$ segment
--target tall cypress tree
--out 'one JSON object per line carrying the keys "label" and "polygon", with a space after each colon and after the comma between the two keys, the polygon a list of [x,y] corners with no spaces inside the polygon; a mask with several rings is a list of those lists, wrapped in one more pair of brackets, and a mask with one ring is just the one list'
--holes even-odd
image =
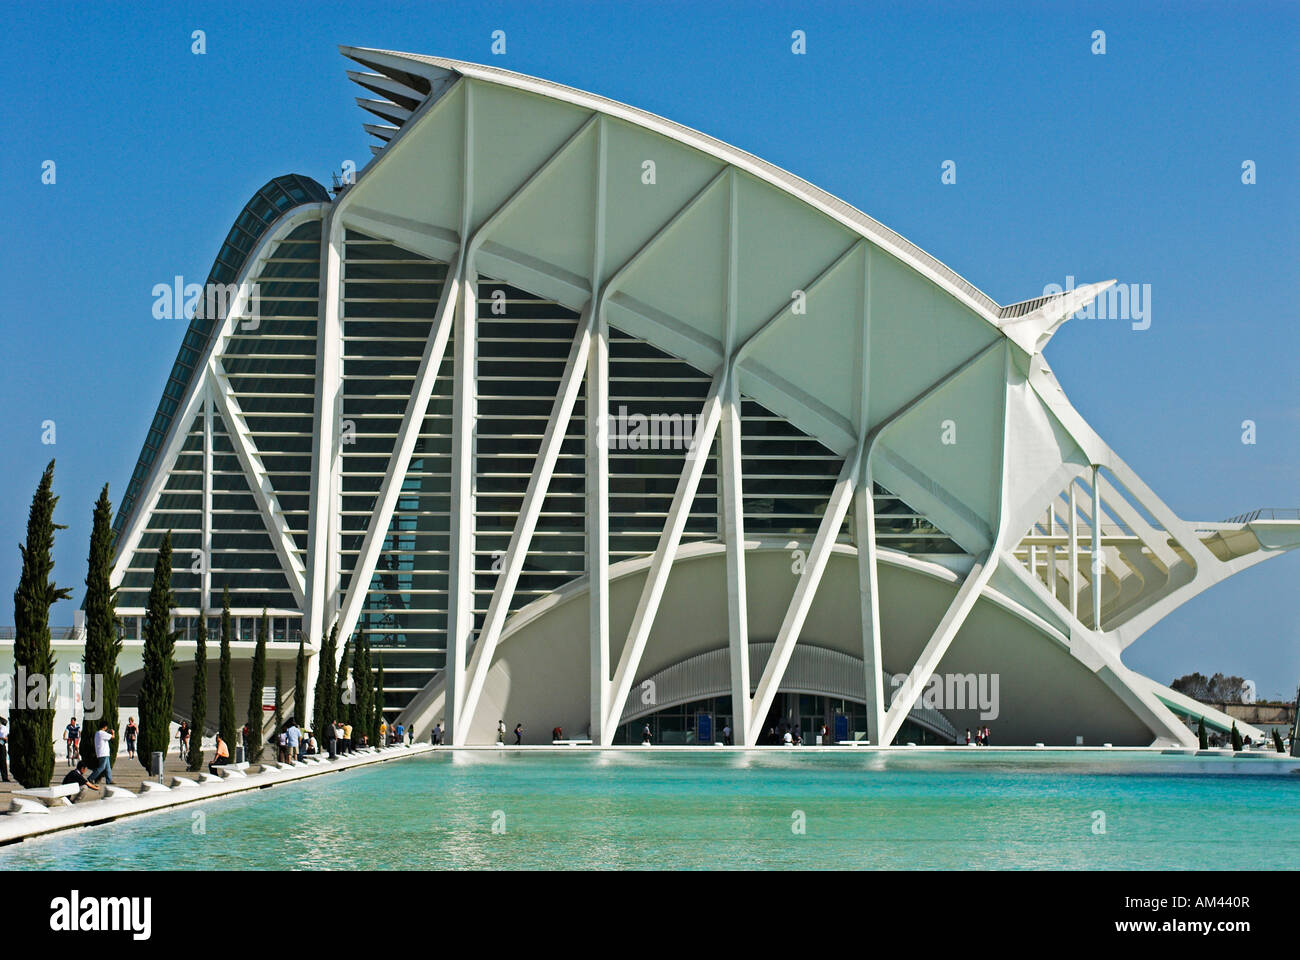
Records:
{"label": "tall cypress tree", "polygon": [[160,751],[165,758],[168,750],[174,701],[173,664],[176,633],[170,629],[171,610],[174,605],[174,596],[170,584],[172,552],[170,531],[165,533],[157,555],[145,619],[142,655],[143,666],[138,705],[140,717],[137,756],[142,766],[149,771],[151,752]]}
{"label": "tall cypress tree", "polygon": [[300,727],[305,725],[309,722],[305,711],[306,701],[307,677],[307,663],[304,640],[301,633],[296,663],[294,694],[294,709],[291,715]]}
{"label": "tall cypress tree", "polygon": [[[102,720],[108,723],[110,731],[118,731],[118,694],[121,676],[116,662],[123,646],[115,612],[116,590],[110,585],[113,536],[112,527],[112,508],[106,483],[93,510],[85,601],[86,642],[85,647],[85,678],[92,684],[98,680],[100,686],[98,707],[93,714],[87,699],[80,750],[82,758],[93,767],[96,762],[93,734]],[[115,762],[119,739],[115,737],[109,743],[111,762]]]}
{"label": "tall cypress tree", "polygon": [[345,725],[353,723],[353,701],[355,697],[349,695],[347,682],[349,666],[349,657],[351,650],[351,640],[345,640],[341,659],[337,668],[336,687],[336,718]]}
{"label": "tall cypress tree", "polygon": [[373,727],[372,743],[382,746],[383,744],[380,739],[380,726],[384,718],[383,710],[384,702],[384,677],[382,653],[380,653],[377,660],[375,698],[372,728]]}
{"label": "tall cypress tree", "polygon": [[284,726],[283,706],[282,667],[281,661],[277,660],[275,667],[274,680],[275,699],[273,732],[278,734]]}
{"label": "tall cypress tree", "polygon": [[262,694],[266,676],[266,645],[270,628],[269,616],[264,608],[253,658],[247,722],[250,730],[250,744],[248,761],[260,760],[264,745],[262,712]]}
{"label": "tall cypress tree", "polygon": [[358,632],[355,647],[353,671],[356,691],[356,701],[353,712],[354,737],[359,740],[363,734],[368,738],[368,745],[375,746],[373,677],[370,662],[368,638],[364,632]]}
{"label": "tall cypress tree", "polygon": [[219,716],[218,731],[221,738],[226,744],[233,761],[236,741],[236,710],[234,698],[230,644],[232,639],[232,622],[228,589],[223,589],[223,605],[221,621],[220,661],[219,684]]}
{"label": "tall cypress tree", "polygon": [[190,721],[191,725],[191,732],[188,757],[188,770],[199,771],[203,765],[203,755],[201,743],[206,716],[207,694],[206,665],[206,650],[207,632],[206,617],[201,617],[198,628],[194,661],[194,675]]}
{"label": "tall cypress tree", "polygon": [[337,687],[335,659],[337,648],[338,625],[337,620],[329,634],[322,637],[321,649],[318,655],[319,660],[318,675],[315,690],[313,716],[313,727],[319,738],[323,738],[323,733],[329,724],[333,722],[337,715]]}
{"label": "tall cypress tree", "polygon": [[[52,682],[55,666],[49,623],[49,609],[56,601],[70,597],[69,588],[57,588],[50,578],[53,566],[52,549],[55,530],[64,528],[52,521],[58,498],[52,494],[53,459],[42,475],[30,507],[26,543],[19,547],[22,560],[20,579],[14,598],[15,621],[13,706],[8,744],[15,779],[27,787],[46,787],[50,782],[54,769]],[[32,688],[27,685],[29,681],[36,681]]]}
{"label": "tall cypress tree", "polygon": [[1208,737],[1203,716],[1198,720],[1198,739],[1199,749],[1204,750],[1208,749]]}

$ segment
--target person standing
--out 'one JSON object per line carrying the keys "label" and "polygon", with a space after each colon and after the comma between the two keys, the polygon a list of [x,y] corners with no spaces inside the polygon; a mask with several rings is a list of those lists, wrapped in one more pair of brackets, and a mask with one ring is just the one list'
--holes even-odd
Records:
{"label": "person standing", "polygon": [[133,717],[129,717],[127,726],[125,732],[125,737],[128,754],[128,758],[135,758],[135,747],[138,731],[138,727]]}
{"label": "person standing", "polygon": [[722,731],[723,743],[726,747],[732,745],[732,740],[731,738],[732,734],[730,725],[724,725]]}
{"label": "person standing", "polygon": [[98,730],[94,736],[95,753],[97,764],[90,780],[97,783],[101,780],[106,780],[108,784],[113,784],[111,766],[110,743],[114,735],[109,730],[107,721],[101,721]]}
{"label": "person standing", "polygon": [[349,754],[354,751],[353,732],[353,726],[349,723],[344,723],[344,739],[346,746],[346,750]]}
{"label": "person standing", "polygon": [[506,727],[503,719],[498,721],[497,734],[497,744],[504,745],[505,741]]}
{"label": "person standing", "polygon": [[0,782],[9,782],[7,758],[7,740],[9,733],[9,726],[7,718],[0,717]]}
{"label": "person standing", "polygon": [[518,723],[514,729],[515,745],[522,745],[523,726],[522,723]]}
{"label": "person standing", "polygon": [[299,758],[299,750],[302,737],[301,731],[296,724],[295,720],[291,716],[286,733],[289,762],[296,762]]}
{"label": "person standing", "polygon": [[329,759],[333,760],[337,758],[337,731],[335,723],[331,722],[326,725],[324,733],[326,747]]}
{"label": "person standing", "polygon": [[643,745],[648,745],[652,743],[650,726],[647,722],[643,727],[642,736],[642,741]]}
{"label": "person standing", "polygon": [[178,730],[179,754],[182,758],[187,756],[190,734],[190,728],[187,720],[182,720],[179,725]]}
{"label": "person standing", "polygon": [[431,733],[431,741],[434,746],[440,745],[441,741],[441,723],[437,722]]}

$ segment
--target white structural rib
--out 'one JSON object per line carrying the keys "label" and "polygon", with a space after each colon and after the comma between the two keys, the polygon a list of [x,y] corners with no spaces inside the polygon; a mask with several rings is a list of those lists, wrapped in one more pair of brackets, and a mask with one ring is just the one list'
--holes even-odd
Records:
{"label": "white structural rib", "polygon": [[566,434],[585,370],[592,337],[589,308],[582,320],[572,345],[561,384],[543,437],[536,464],[521,506],[497,583],[467,669],[467,684],[461,706],[461,719],[453,731],[453,745],[463,745],[468,734],[514,593]]}
{"label": "white structural rib", "polygon": [[399,430],[394,451],[389,463],[340,613],[340,636],[350,637],[364,603],[420,433],[452,330],[459,291],[463,278],[463,258],[458,256],[453,271],[445,278],[431,334],[427,340]]}
{"label": "white structural rib", "polygon": [[[589,715],[588,738],[599,742],[607,713],[610,687],[609,616],[609,481],[610,477],[608,431],[609,387],[609,329],[601,300],[597,298],[591,321],[591,337],[586,376],[585,413],[585,487],[586,525],[585,536],[589,613]],[[597,167],[591,286],[593,290],[601,290],[604,270],[607,169],[607,139],[606,120],[601,116],[597,128]]]}
{"label": "white structural rib", "polygon": [[667,519],[656,548],[613,680],[609,709],[602,735],[603,746],[611,743],[647,642],[680,542],[719,424],[726,376],[725,368],[716,375],[705,403],[675,491]]}
{"label": "white structural rib", "polygon": [[[857,479],[860,460],[859,451],[855,450],[846,458],[827,506],[764,671],[757,685],[750,711],[751,718],[765,717],[771,706],[811,606],[831,552],[848,511]],[[746,745],[757,745],[759,725],[751,725]]]}
{"label": "white structural rib", "polygon": [[[991,576],[1006,526],[1005,490],[1007,414],[1004,401],[1003,408],[999,520],[993,548],[977,561],[915,664],[906,684],[886,711],[878,742],[882,745],[889,746],[921,692],[921,687],[916,685],[916,677],[927,680],[934,667],[925,668],[925,663],[932,661],[936,666]],[[871,461],[878,441],[885,429],[995,349],[1003,349],[1004,340],[997,340],[979,351],[876,425],[867,435],[865,468],[867,475],[871,476]],[[875,548],[874,525],[866,532],[874,554]],[[873,579],[878,571],[872,570]]]}
{"label": "white structural rib", "polygon": [[[447,735],[452,738],[463,724],[461,711],[465,687],[465,662],[475,626],[473,599],[475,533],[474,529],[477,360],[477,275],[467,257],[456,316],[454,357],[452,446],[450,494],[448,604],[444,684],[444,708]],[[463,246],[469,236],[474,184],[473,85],[466,85],[462,153],[462,185],[460,239]]]}
{"label": "white structural rib", "polygon": [[210,359],[209,372],[212,393],[243,471],[291,590],[300,608],[305,604],[305,568],[297,553],[287,522],[259,452],[254,445],[242,411],[219,360],[215,356]]}
{"label": "white structural rib", "polygon": [[[465,684],[459,703],[459,720],[452,729],[453,745],[463,745],[469,733],[495,649],[500,636],[565,437],[584,374],[591,343],[592,309],[590,305],[580,321],[537,459],[485,618],[466,669]],[[467,245],[466,257],[471,265],[483,242],[508,211],[535,189],[558,164],[584,140],[596,126],[597,118],[593,115],[557,150],[477,229]]]}

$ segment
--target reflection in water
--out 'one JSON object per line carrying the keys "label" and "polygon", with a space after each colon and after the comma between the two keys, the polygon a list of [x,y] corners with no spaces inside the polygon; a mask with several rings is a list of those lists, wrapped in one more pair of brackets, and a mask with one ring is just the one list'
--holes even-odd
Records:
{"label": "reflection in water", "polygon": [[[1247,861],[1261,868],[1293,868],[1300,853],[1300,776],[1267,773],[1280,768],[1268,761],[1059,751],[815,751],[809,750],[713,751],[446,751],[205,803],[206,833],[194,834],[191,807],[0,848],[0,869],[83,867],[93,869],[393,868],[397,869],[712,868],[1220,868]],[[1093,833],[1094,810],[1106,811],[1107,833]],[[1215,776],[1251,770],[1258,776]]]}

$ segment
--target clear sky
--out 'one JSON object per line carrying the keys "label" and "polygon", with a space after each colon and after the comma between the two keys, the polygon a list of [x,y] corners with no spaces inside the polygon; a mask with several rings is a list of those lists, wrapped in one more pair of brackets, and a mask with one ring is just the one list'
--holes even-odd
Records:
{"label": "clear sky", "polygon": [[[0,622],[10,623],[28,504],[42,467],[55,455],[59,522],[55,575],[76,597],[55,607],[53,622],[68,625],[82,596],[92,501],[105,480],[120,500],[183,333],[183,322],[152,319],[152,286],[179,274],[200,283],[242,203],[271,176],[294,171],[324,181],[348,159],[362,166],[370,155],[339,43],[441,54],[541,76],[657,112],[757,154],[832,192],[919,244],[1003,304],[1042,294],[1045,284],[1108,279],[1151,286],[1148,330],[1119,319],[1069,321],[1046,352],[1075,406],[1165,501],[1184,518],[1217,520],[1260,506],[1300,507],[1300,335],[1297,330],[1300,3],[717,3],[682,3],[218,3],[14,5],[5,10],[0,76],[6,94],[0,172],[6,215],[0,237],[0,594]],[[1164,682],[1190,670],[1234,672],[1256,680],[1261,695],[1293,696],[1300,673],[1300,556],[1289,555],[1247,572],[1190,602],[1131,648],[1125,661]],[[490,53],[491,33],[506,31],[506,55]],[[205,30],[207,54],[191,53],[191,32]],[[793,30],[805,30],[807,54],[791,53]],[[941,184],[943,161],[956,162],[957,184]],[[56,184],[41,184],[43,161],[56,161]],[[44,420],[56,421],[56,444],[41,444]],[[1245,419],[1256,422],[1257,443],[1241,443]],[[1092,54],[1093,31],[1105,30],[1106,54]],[[1242,163],[1254,161],[1257,183],[1242,184]]]}

